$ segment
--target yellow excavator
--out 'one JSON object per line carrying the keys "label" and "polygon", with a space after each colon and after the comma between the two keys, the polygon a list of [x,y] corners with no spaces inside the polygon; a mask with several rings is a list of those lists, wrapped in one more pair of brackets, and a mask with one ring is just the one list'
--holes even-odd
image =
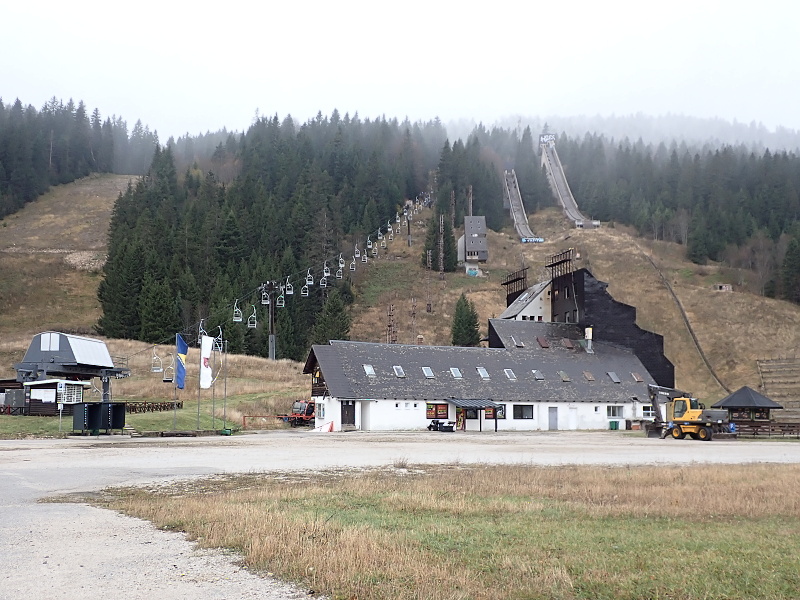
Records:
{"label": "yellow excavator", "polygon": [[[682,391],[650,384],[648,389],[655,416],[653,423],[646,426],[647,437],[658,437],[663,439],[669,435],[674,439],[684,439],[687,435],[694,440],[710,441],[713,437],[728,438],[737,436],[731,430],[727,411],[720,409],[706,409],[704,405],[687,393]],[[662,418],[660,401],[665,401],[665,414]]]}

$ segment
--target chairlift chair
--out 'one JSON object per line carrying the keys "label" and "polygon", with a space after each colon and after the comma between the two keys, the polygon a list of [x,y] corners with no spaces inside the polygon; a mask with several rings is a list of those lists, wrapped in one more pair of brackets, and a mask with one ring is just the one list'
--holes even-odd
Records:
{"label": "chairlift chair", "polygon": [[174,380],[174,370],[175,372],[174,366],[175,358],[173,354],[171,364],[164,369],[162,379],[162,383],[172,383]]}
{"label": "chairlift chair", "polygon": [[327,277],[323,276],[319,281],[319,286],[323,288],[327,287]]}
{"label": "chairlift chair", "polygon": [[344,269],[340,268],[336,271],[335,277],[338,279],[342,279],[343,277],[343,270]]}
{"label": "chairlift chair", "polygon": [[371,249],[373,245],[371,240],[369,236],[368,236],[366,244],[367,249]]}
{"label": "chairlift chair", "polygon": [[387,248],[387,246],[386,239],[382,239],[381,242],[380,247],[383,248]]}
{"label": "chairlift chair", "polygon": [[293,295],[293,285],[290,283],[288,275],[287,277],[286,284],[285,283],[284,289],[284,293],[287,295]]}
{"label": "chairlift chair", "polygon": [[203,325],[204,319],[201,319],[199,323],[198,330],[198,346],[202,345],[202,340],[203,336],[207,336],[207,332],[204,329]]}
{"label": "chairlift chair", "polygon": [[350,264],[349,269],[351,271],[355,271],[356,269],[356,261],[355,256]]}
{"label": "chairlift chair", "polygon": [[257,326],[256,308],[255,305],[251,305],[253,309],[253,312],[248,319],[247,326],[249,328],[256,328]]}
{"label": "chairlift chair", "polygon": [[325,261],[323,269],[323,277],[326,278],[330,276],[331,272],[329,267],[328,266],[327,261]]}
{"label": "chairlift chair", "polygon": [[377,244],[375,244],[372,249],[372,254],[373,256],[377,256],[378,254],[378,248]]}
{"label": "chairlift chair", "polygon": [[308,285],[303,285],[301,289],[300,295],[304,297],[308,297],[309,295]]}
{"label": "chairlift chair", "polygon": [[340,269],[344,268],[345,264],[345,260],[343,258],[341,252],[338,258],[338,266]]}
{"label": "chairlift chair", "polygon": [[219,352],[223,352],[224,345],[223,336],[223,332],[221,326],[218,326],[219,333],[214,339],[214,345],[213,350]]}
{"label": "chairlift chair", "polygon": [[276,299],[276,307],[283,308],[285,305],[284,293],[281,293]]}
{"label": "chairlift chair", "polygon": [[155,350],[155,346],[153,346],[153,354],[151,366],[151,372],[158,373],[163,372],[163,363],[161,358],[157,354]]}
{"label": "chairlift chair", "polygon": [[379,230],[377,235],[377,239],[380,240],[384,239],[383,238],[383,234],[381,230]]}
{"label": "chairlift chair", "polygon": [[396,213],[396,223],[400,223],[400,217],[399,213]]}
{"label": "chairlift chair", "polygon": [[235,302],[233,310],[233,322],[242,322],[243,320],[243,316],[242,311],[238,306],[238,299],[236,299]]}
{"label": "chairlift chair", "polygon": [[269,305],[270,303],[270,299],[269,292],[266,287],[262,287],[261,294],[261,304],[264,305]]}
{"label": "chairlift chair", "polygon": [[362,255],[361,260],[362,263],[367,263],[368,261],[367,255],[366,252]]}
{"label": "chairlift chair", "polygon": [[310,271],[310,269],[308,269],[306,279],[306,286],[309,286],[314,284],[314,280],[312,275]]}
{"label": "chairlift chair", "polygon": [[388,238],[389,241],[391,241],[395,238],[394,237],[393,233],[389,233]]}

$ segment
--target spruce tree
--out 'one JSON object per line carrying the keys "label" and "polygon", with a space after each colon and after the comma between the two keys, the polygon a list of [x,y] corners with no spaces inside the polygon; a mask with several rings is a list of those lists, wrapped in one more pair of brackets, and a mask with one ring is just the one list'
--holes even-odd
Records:
{"label": "spruce tree", "polygon": [[351,318],[339,293],[338,290],[333,290],[326,300],[322,310],[317,319],[312,330],[311,338],[310,340],[311,344],[326,344],[331,340],[345,340],[349,339],[349,333],[351,322]]}
{"label": "spruce tree", "polygon": [[473,303],[467,300],[466,296],[462,293],[457,302],[454,313],[451,330],[451,344],[454,346],[462,346],[471,347],[478,346],[480,342],[480,338],[477,312]]}

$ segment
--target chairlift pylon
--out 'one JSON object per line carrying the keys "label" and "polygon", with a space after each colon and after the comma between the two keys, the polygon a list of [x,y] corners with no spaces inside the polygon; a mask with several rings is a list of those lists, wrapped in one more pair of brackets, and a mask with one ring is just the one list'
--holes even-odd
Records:
{"label": "chairlift pylon", "polygon": [[309,286],[314,284],[314,280],[310,270],[310,267],[307,272],[306,279],[306,285]]}
{"label": "chairlift pylon", "polygon": [[233,310],[233,322],[242,322],[243,320],[243,316],[242,311],[238,306],[238,299],[236,299],[235,302]]}
{"label": "chairlift pylon", "polygon": [[247,326],[249,328],[256,328],[257,326],[256,308],[255,305],[251,305],[253,310],[253,312],[248,319]]}
{"label": "chairlift pylon", "polygon": [[290,282],[288,276],[287,275],[286,283],[284,287],[284,293],[287,295],[293,295],[293,286]]}

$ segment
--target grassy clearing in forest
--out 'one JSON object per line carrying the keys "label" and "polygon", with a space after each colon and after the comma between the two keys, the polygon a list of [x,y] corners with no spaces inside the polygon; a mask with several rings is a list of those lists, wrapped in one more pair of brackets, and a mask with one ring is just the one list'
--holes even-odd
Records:
{"label": "grassy clearing in forest", "polygon": [[800,465],[746,465],[626,468],[494,466],[395,468],[389,470],[312,473],[253,474],[162,485],[150,489],[112,489],[103,505],[154,522],[159,528],[184,532],[204,547],[225,547],[240,552],[247,567],[270,572],[336,598],[382,599],[517,598],[589,599],[795,598],[800,585]]}

